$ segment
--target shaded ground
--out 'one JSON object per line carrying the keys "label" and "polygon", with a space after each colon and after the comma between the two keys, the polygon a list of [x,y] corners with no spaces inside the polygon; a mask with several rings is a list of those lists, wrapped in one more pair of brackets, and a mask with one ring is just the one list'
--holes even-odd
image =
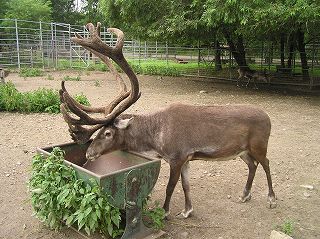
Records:
{"label": "shaded ground", "polygon": [[[181,78],[139,76],[142,94],[140,99],[129,111],[140,113],[156,110],[173,102],[180,102],[203,105],[216,104],[254,104],[265,110],[271,116],[272,128],[268,153],[276,194],[278,198],[278,207],[271,210],[267,208],[267,185],[265,175],[261,166],[258,168],[252,191],[252,200],[244,204],[238,202],[238,198],[243,189],[248,173],[247,166],[239,159],[226,162],[209,162],[197,161],[191,163],[191,192],[195,211],[192,217],[186,220],[174,219],[165,223],[166,238],[269,238],[271,230],[279,227],[289,220],[293,223],[293,234],[295,238],[320,238],[320,164],[320,97],[312,96],[292,96],[285,94],[264,92],[260,90],[240,89],[234,86]],[[38,114],[25,114],[0,112],[0,233],[0,238],[84,238],[69,229],[58,232],[48,230],[33,216],[26,185],[30,172],[31,159],[37,147],[53,145],[72,141],[67,132],[67,126],[60,115]],[[101,105],[110,100],[117,92],[117,85],[108,74],[91,72],[80,77],[87,80],[76,82],[67,82],[67,86],[71,93],[83,92],[93,105]],[[19,91],[30,91],[41,87],[60,88],[60,81],[64,75],[76,76],[77,72],[52,72],[53,80],[49,81],[46,77],[22,78],[13,73],[7,80],[12,80]],[[167,164],[163,162],[159,179],[151,198],[163,203],[169,170]],[[179,183],[172,198],[171,211],[173,215],[179,213],[183,208],[183,191]],[[300,186],[305,184],[315,186],[312,191]],[[199,93],[204,90],[208,93]]]}

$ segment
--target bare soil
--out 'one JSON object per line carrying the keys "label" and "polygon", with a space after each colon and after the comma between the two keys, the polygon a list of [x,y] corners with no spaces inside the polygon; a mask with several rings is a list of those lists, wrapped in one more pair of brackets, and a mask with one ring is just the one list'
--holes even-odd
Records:
{"label": "bare soil", "polygon": [[[181,102],[199,105],[222,104],[252,104],[260,107],[268,113],[272,121],[272,132],[270,137],[268,154],[278,205],[275,209],[267,209],[267,182],[262,166],[258,167],[252,190],[252,200],[246,203],[239,203],[238,199],[241,194],[246,181],[248,172],[246,164],[240,159],[224,162],[215,162],[193,161],[191,165],[191,192],[194,209],[192,217],[185,219],[173,218],[166,222],[165,230],[168,234],[163,238],[268,238],[272,229],[278,229],[289,219],[293,224],[293,238],[320,238],[320,96],[311,96],[291,95],[287,93],[238,88],[234,85],[220,84],[200,79],[139,76],[142,95],[140,100],[128,111],[138,113],[154,111],[173,102]],[[84,238],[69,228],[58,232],[49,230],[37,219],[32,216],[32,209],[26,184],[30,174],[31,160],[36,148],[70,142],[66,124],[60,114],[27,114],[0,112],[0,238],[62,238]],[[87,73],[83,72],[81,76],[82,81],[67,81],[67,86],[72,94],[83,92],[93,105],[102,105],[111,100],[118,90],[117,84],[108,73],[91,72]],[[46,76],[23,79],[16,74],[11,74],[6,80],[12,80],[19,91],[29,91],[42,87],[59,89],[61,80],[65,75],[76,76],[77,72],[65,71],[61,72],[49,72],[55,80],[48,80]],[[168,165],[163,161],[160,175],[151,199],[163,203],[169,170]],[[171,204],[171,215],[177,214],[183,209],[184,198],[180,182],[176,187]],[[300,186],[309,185],[315,188],[310,190]]]}

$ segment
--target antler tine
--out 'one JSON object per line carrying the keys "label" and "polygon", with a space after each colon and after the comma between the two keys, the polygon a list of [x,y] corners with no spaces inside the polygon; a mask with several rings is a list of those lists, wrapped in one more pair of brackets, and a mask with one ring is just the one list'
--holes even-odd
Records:
{"label": "antler tine", "polygon": [[65,120],[68,124],[69,128],[69,132],[72,139],[76,142],[80,144],[84,144],[85,143],[89,140],[93,133],[104,126],[103,124],[99,124],[94,126],[90,128],[85,128],[80,125],[70,123],[70,117],[71,117],[67,112],[66,108],[64,104],[62,104],[60,108],[62,113]]}
{"label": "antler tine", "polygon": [[[110,70],[115,76],[120,85],[120,93],[108,106],[96,108],[85,106],[78,103],[70,96],[65,87],[64,82],[62,84],[60,92],[61,103],[61,111],[65,120],[69,125],[69,130],[73,139],[78,142],[84,142],[88,141],[93,133],[98,129],[109,123],[125,110],[138,100],[140,96],[138,79],[127,62],[123,55],[122,49],[124,44],[124,35],[121,30],[114,28],[109,28],[108,31],[115,34],[117,37],[117,41],[114,47],[109,46],[102,42],[100,35],[101,24],[98,22],[96,27],[91,23],[86,24],[90,34],[90,38],[84,38],[78,34],[72,38],[72,41],[82,46],[97,56],[108,66]],[[130,91],[128,91],[126,85],[120,75],[116,70],[109,58],[113,59],[127,75],[130,81],[131,87]],[[88,115],[88,112],[105,113],[105,118],[94,118]],[[96,125],[90,128],[80,126],[83,125]],[[69,110],[79,118],[74,117],[68,110]]]}
{"label": "antler tine", "polygon": [[120,30],[116,28],[108,28],[107,31],[111,33],[114,33],[117,37],[117,41],[115,45],[115,49],[120,49],[122,52],[122,50],[124,43],[124,33]]}
{"label": "antler tine", "polygon": [[[106,110],[106,112],[110,111],[105,119],[105,125],[121,113],[137,100],[140,96],[139,89],[139,84],[136,76],[127,62],[124,57],[122,52],[122,48],[124,44],[124,35],[122,31],[118,29],[114,28],[108,28],[109,32],[116,34],[117,38],[116,46],[111,47],[103,43],[99,35],[100,23],[97,24],[97,28],[96,29],[92,23],[88,23],[87,28],[92,36],[87,39],[76,37],[72,38],[72,40],[91,52],[96,55],[108,65],[112,65],[108,63],[108,57],[114,60],[127,75],[130,80],[131,88],[130,94],[126,97],[121,96],[113,102],[112,106],[105,108],[107,109],[109,108],[111,110]],[[121,102],[120,98],[125,100],[122,101]],[[114,104],[118,102],[118,105]],[[113,110],[116,106],[117,108]],[[101,122],[99,119],[99,123]]]}
{"label": "antler tine", "polygon": [[65,93],[66,96],[64,97],[68,97],[70,101],[72,101],[75,106],[81,109],[86,112],[97,113],[105,113],[105,107],[94,107],[83,105],[79,103],[71,97],[67,90],[66,91],[65,85],[65,81],[62,81],[61,84],[61,89],[59,91],[60,96],[60,100],[61,102],[65,102],[63,94]]}

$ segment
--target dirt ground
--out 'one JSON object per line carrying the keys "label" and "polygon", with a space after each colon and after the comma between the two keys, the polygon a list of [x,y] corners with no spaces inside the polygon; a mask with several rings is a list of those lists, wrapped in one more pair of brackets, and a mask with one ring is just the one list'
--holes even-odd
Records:
{"label": "dirt ground", "polygon": [[[185,219],[173,218],[167,222],[164,231],[168,234],[163,238],[217,238],[221,239],[234,238],[268,238],[272,229],[278,229],[288,221],[293,223],[293,238],[320,238],[320,96],[311,96],[291,95],[286,93],[238,88],[234,85],[224,84],[187,78],[179,78],[139,76],[142,95],[140,100],[128,111],[138,113],[150,112],[175,102],[181,102],[199,105],[222,104],[253,104],[263,109],[269,114],[272,121],[272,132],[270,137],[268,153],[278,206],[274,209],[267,209],[267,182],[262,166],[258,167],[252,190],[252,200],[246,203],[239,203],[238,199],[241,194],[246,181],[248,172],[246,164],[240,159],[223,162],[192,161],[191,166],[191,192],[194,209],[192,217]],[[26,183],[29,177],[31,161],[37,147],[53,145],[71,142],[67,129],[67,125],[63,120],[61,115],[41,114],[27,114],[0,112],[0,238],[46,238],[84,238],[68,228],[58,232],[48,230],[40,221],[33,216]],[[118,90],[116,82],[107,73],[91,72],[81,74],[82,81],[68,81],[67,86],[72,94],[83,92],[93,105],[101,105],[111,100]],[[47,76],[24,79],[13,73],[6,79],[13,81],[19,91],[29,91],[42,87],[59,89],[63,75],[76,76],[78,72],[49,72],[55,80],[48,80]],[[151,199],[163,203],[169,170],[168,165],[163,161],[160,175]],[[184,197],[180,182],[176,187],[171,204],[171,212],[174,216],[183,209]],[[311,185],[314,189],[306,189],[300,185]]]}

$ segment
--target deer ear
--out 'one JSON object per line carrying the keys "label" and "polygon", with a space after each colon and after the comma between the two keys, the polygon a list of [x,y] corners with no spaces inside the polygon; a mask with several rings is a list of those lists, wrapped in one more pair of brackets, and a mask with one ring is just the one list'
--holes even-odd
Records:
{"label": "deer ear", "polygon": [[130,121],[134,118],[132,116],[131,118],[125,119],[118,119],[117,121],[117,118],[114,122],[114,126],[119,129],[125,129],[130,125]]}

